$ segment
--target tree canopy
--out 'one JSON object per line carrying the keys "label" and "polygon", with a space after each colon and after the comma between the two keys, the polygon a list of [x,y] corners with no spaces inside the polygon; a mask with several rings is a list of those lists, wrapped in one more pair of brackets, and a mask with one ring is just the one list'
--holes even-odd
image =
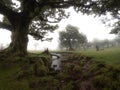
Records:
{"label": "tree canopy", "polygon": [[1,13],[4,17],[4,19],[1,23],[0,21],[0,28],[3,28],[8,30],[12,33],[10,46],[9,46],[7,50],[11,52],[21,52],[24,56],[27,52],[27,47],[28,39],[27,35],[29,34],[39,40],[39,39],[44,40],[44,36],[47,32],[51,31],[50,32],[54,31],[54,30],[59,27],[55,24],[51,24],[53,23],[57,23],[63,19],[64,18],[66,18],[70,15],[64,11],[68,8],[70,7],[74,7],[73,8],[76,12],[80,12],[79,11],[83,13],[99,15],[105,14],[108,12],[110,12],[112,16],[113,16],[118,19],[119,19],[120,1],[118,0],[0,0],[0,15]]}
{"label": "tree canopy", "polygon": [[65,48],[69,50],[74,50],[80,48],[80,45],[83,44],[87,43],[87,39],[86,36],[81,33],[79,33],[79,29],[76,27],[71,25],[67,25],[64,31],[59,32],[59,41],[60,47]]}
{"label": "tree canopy", "polygon": [[12,33],[10,46],[8,47],[7,51],[14,52],[21,52],[24,56],[27,52],[27,47],[28,39],[27,35],[29,34],[33,36],[34,37],[39,40],[39,39],[43,40],[44,36],[47,32],[51,31],[51,32],[55,30],[58,26],[54,24],[54,25],[50,23],[57,23],[63,19],[64,18],[66,18],[70,15],[66,13],[65,10],[66,9],[72,6],[76,11],[82,10],[91,6],[93,4],[91,3],[87,4],[86,5],[87,1],[75,0],[38,0],[1,0],[0,3],[0,13],[4,16],[4,20],[1,22],[0,23],[0,27],[8,30]]}

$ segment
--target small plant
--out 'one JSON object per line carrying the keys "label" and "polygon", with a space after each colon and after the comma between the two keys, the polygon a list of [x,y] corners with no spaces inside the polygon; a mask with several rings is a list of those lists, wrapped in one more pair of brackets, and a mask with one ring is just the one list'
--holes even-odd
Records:
{"label": "small plant", "polygon": [[59,81],[53,77],[51,76],[47,76],[43,77],[39,79],[39,90],[56,90],[56,88],[59,84]]}
{"label": "small plant", "polygon": [[120,80],[119,76],[120,74],[120,70],[113,67],[109,67],[106,69],[109,69],[105,72],[103,72],[99,75],[94,77],[94,84],[97,89],[98,90],[120,90]]}
{"label": "small plant", "polygon": [[67,83],[66,83],[62,86],[61,90],[73,90],[74,86],[72,81],[71,81]]}

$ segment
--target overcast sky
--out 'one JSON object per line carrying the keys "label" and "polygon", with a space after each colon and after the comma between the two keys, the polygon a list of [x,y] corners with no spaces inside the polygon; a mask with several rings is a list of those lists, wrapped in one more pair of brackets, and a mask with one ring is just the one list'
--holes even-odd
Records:
{"label": "overcast sky", "polygon": [[[59,29],[58,29],[53,33],[50,35],[54,38],[52,42],[46,42],[36,41],[31,37],[29,37],[28,49],[30,50],[32,49],[34,50],[35,48],[34,44],[37,43],[38,45],[36,49],[41,50],[39,49],[43,49],[43,50],[47,48],[51,49],[52,50],[56,49],[58,45],[58,32],[65,29],[66,25],[70,24],[79,28],[79,31],[86,35],[88,39],[88,41],[91,41],[97,38],[98,39],[102,40],[105,39],[111,39],[115,37],[114,35],[109,34],[110,30],[110,28],[105,27],[105,26],[100,20],[100,18],[95,18],[92,16],[83,15],[79,13],[79,14],[74,12],[72,9],[67,10],[71,12],[71,13],[69,18],[67,19],[63,19],[59,24]],[[10,32],[6,30],[0,30],[0,45],[2,42],[4,46],[7,44],[9,44],[11,40],[10,39]],[[1,15],[0,17],[1,19]]]}

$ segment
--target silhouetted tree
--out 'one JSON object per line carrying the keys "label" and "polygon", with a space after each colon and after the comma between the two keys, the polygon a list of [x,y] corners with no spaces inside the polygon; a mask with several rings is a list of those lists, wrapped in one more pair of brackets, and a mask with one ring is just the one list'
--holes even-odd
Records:
{"label": "silhouetted tree", "polygon": [[[80,11],[83,13],[91,14],[95,13],[97,15],[105,14],[108,12],[110,12],[115,18],[119,17],[120,1],[118,0],[0,0],[0,13],[4,16],[4,20],[1,22],[0,23],[0,27],[8,30],[11,31],[11,43],[7,50],[6,51],[11,53],[8,54],[13,54],[17,52],[22,55],[26,55],[27,53],[28,35],[29,34],[33,36],[37,39],[39,39],[43,40],[45,34],[49,31],[54,31],[57,27],[56,25],[54,26],[49,23],[56,23],[60,21],[62,19],[69,16],[70,15],[66,14],[64,9],[66,9],[70,7],[73,7],[75,11],[79,12]],[[14,2],[17,1],[18,3]]]}
{"label": "silhouetted tree", "polygon": [[40,40],[44,40],[44,37],[47,32],[52,32],[58,27],[57,25],[53,25],[50,23],[57,23],[62,20],[60,19],[66,18],[70,15],[67,13],[66,14],[64,9],[66,9],[72,6],[73,8],[74,6],[75,11],[81,11],[85,9],[83,8],[87,8],[91,6],[92,5],[91,3],[87,4],[87,1],[83,2],[80,0],[59,0],[0,0],[0,15],[1,13],[4,17],[4,19],[1,23],[0,21],[0,28],[4,28],[4,30],[8,30],[11,31],[11,43],[9,47],[4,51],[6,51],[10,54],[13,54],[17,52],[22,55],[26,55],[27,53],[28,35],[29,34],[36,38],[37,40],[42,39]]}
{"label": "silhouetted tree", "polygon": [[4,48],[3,44],[0,44],[0,51],[4,49]]}
{"label": "silhouetted tree", "polygon": [[79,48],[81,44],[82,45],[84,44],[88,41],[87,40],[86,36],[81,33],[80,34],[78,30],[80,30],[76,27],[71,25],[67,25],[67,26],[64,31],[59,32],[59,39],[60,43],[59,43],[61,47],[65,48],[69,50],[74,50]]}

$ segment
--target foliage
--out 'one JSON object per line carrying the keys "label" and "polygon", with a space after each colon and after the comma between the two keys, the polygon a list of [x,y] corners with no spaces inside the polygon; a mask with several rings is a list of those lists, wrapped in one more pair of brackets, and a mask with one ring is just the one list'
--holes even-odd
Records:
{"label": "foliage", "polygon": [[74,88],[73,83],[72,81],[70,82],[66,83],[68,84],[63,85],[62,90],[73,90],[73,86]]}
{"label": "foliage", "polygon": [[55,87],[57,87],[59,83],[59,81],[53,77],[52,76],[48,76],[46,77],[42,77],[39,81],[40,85],[39,89],[42,90],[49,90],[47,89],[51,90],[55,90]]}
{"label": "foliage", "polygon": [[[53,0],[46,1],[42,0],[32,0],[28,1],[22,0],[14,0],[16,1],[8,0],[10,1],[5,0],[1,0],[0,3],[1,7],[0,8],[1,12],[0,12],[3,16],[4,14],[4,18],[3,22],[0,23],[0,27],[3,28],[5,28],[11,31],[12,31],[13,27],[16,25],[14,20],[16,20],[19,18],[17,17],[22,17],[23,21],[27,22],[28,25],[29,23],[29,31],[28,33],[33,36],[37,39],[41,39],[43,40],[45,34],[49,31],[51,32],[55,30],[58,26],[54,24],[50,24],[52,23],[56,23],[60,21],[62,21],[60,20],[69,16],[69,14],[65,13],[65,10],[63,10],[72,6],[74,6],[74,8],[77,12],[80,7],[83,7],[88,8],[86,7],[91,6],[91,4],[87,5],[85,4],[89,1],[81,2],[83,1],[76,1],[72,2],[71,0],[66,1],[64,0],[60,1],[62,0],[51,1]],[[4,10],[2,9],[3,7],[4,9]]]}
{"label": "foliage", "polygon": [[115,40],[118,44],[119,46],[120,44],[120,35],[118,35],[115,39]]}
{"label": "foliage", "polygon": [[66,31],[63,31],[59,32],[59,35],[60,47],[65,48],[69,50],[79,49],[80,45],[82,45],[86,43],[87,43],[87,39],[86,36],[81,33],[79,33],[78,28],[74,26],[70,25],[68,25],[65,30]]}
{"label": "foliage", "polygon": [[120,73],[119,69],[113,68],[114,67],[110,68],[109,67],[110,71],[107,72],[102,74],[103,75],[99,75],[94,78],[94,83],[97,90],[119,90],[120,88],[120,86],[118,82],[120,81],[119,75]]}
{"label": "foliage", "polygon": [[[11,41],[12,41],[10,45],[11,48],[8,50],[15,52],[21,51],[20,52],[25,55],[27,52],[27,47],[28,39],[27,35],[29,34],[36,38],[37,40],[41,39],[42,40],[52,40],[50,39],[46,39],[45,36],[47,32],[52,32],[56,29],[58,28],[57,23],[63,19],[64,18],[68,18],[69,14],[65,12],[65,8],[66,9],[70,7],[74,7],[73,8],[76,12],[80,12],[89,14],[102,15],[108,13],[106,12],[110,12],[112,16],[118,19],[119,19],[119,5],[120,1],[118,0],[77,0],[54,0],[56,1],[50,0],[28,0],[30,1],[22,0],[1,0],[0,3],[0,13],[4,16],[4,20],[0,22],[0,27],[8,30],[12,32]],[[21,44],[22,42],[22,46]]]}
{"label": "foliage", "polygon": [[[114,34],[118,34],[120,31],[120,26],[119,28],[120,20],[120,14],[119,16],[120,6],[119,8],[120,1],[118,0],[96,0],[94,3],[96,4],[92,7],[91,11],[96,14],[99,15],[107,15],[108,14],[112,16],[111,19],[106,19],[108,20],[104,22],[107,23],[109,21],[113,21],[112,28],[111,32],[109,33]],[[110,24],[109,26],[111,26]]]}
{"label": "foliage", "polygon": [[[92,60],[93,58],[90,59],[90,57],[81,55],[79,52],[66,52],[67,55],[65,56],[68,56],[66,59],[62,61],[62,67],[61,71],[57,72],[53,71],[47,71],[47,74],[44,73],[46,73],[45,66],[43,67],[44,64],[43,59],[39,59],[39,60],[33,56],[39,56],[38,54],[34,55],[31,54],[31,58],[30,56],[29,60],[22,60],[22,62],[20,63],[15,63],[10,62],[9,65],[5,66],[4,66],[2,61],[1,60],[0,67],[0,89],[7,90],[32,90],[55,90],[59,89],[64,90],[78,90],[82,88],[88,88],[92,90],[119,90],[120,88],[120,69],[113,66],[111,66],[105,63],[100,61],[96,61]],[[35,76],[37,75],[34,73],[34,65],[38,64],[36,65],[38,65],[36,69],[40,72],[39,75]],[[40,57],[44,57],[46,55],[40,55]],[[72,54],[70,56],[72,57],[69,57],[69,55],[70,54]],[[40,69],[39,71],[39,67],[41,67]],[[80,58],[83,57],[85,58]],[[20,78],[15,78],[18,77]]]}
{"label": "foliage", "polygon": [[18,64],[13,64],[6,67],[3,66],[1,62],[0,67],[0,89],[6,90],[10,89],[8,90],[29,90],[29,89],[28,85],[27,80],[24,80],[20,82],[15,79],[16,75],[17,70],[18,72],[19,66]]}
{"label": "foliage", "polygon": [[[91,83],[93,83],[94,88],[91,90],[115,90],[113,89],[119,90],[120,86],[119,88],[120,77],[119,79],[120,71],[119,67],[117,68],[114,66],[109,65],[104,62],[100,61],[96,61],[92,60],[94,59],[93,57],[91,61],[91,58],[89,61],[87,58],[81,59],[83,60],[79,59],[79,55],[77,60],[75,59],[69,60],[69,56],[66,62],[66,60],[64,61],[63,62],[64,67],[63,68],[64,74],[61,74],[65,76],[66,76],[66,73],[70,73],[67,75],[71,75],[69,77],[71,77],[71,81],[74,77],[74,81],[77,76],[77,82],[78,80],[77,86],[78,84],[81,89],[80,84],[81,82],[82,84],[82,81],[90,82],[88,81],[91,80],[93,81]],[[87,85],[86,87],[83,83],[82,85],[84,88],[87,87]],[[82,64],[81,66],[80,62],[84,62],[83,66]],[[76,55],[75,54],[74,52],[72,56]],[[90,84],[89,82],[88,84],[90,85]],[[76,53],[78,54],[77,51]],[[112,60],[114,60],[113,58]],[[77,73],[76,71],[77,69]],[[73,74],[73,78],[72,76]],[[65,77],[67,78],[69,78],[67,77]],[[79,80],[80,78],[80,82]],[[92,87],[88,87],[90,88]]]}

